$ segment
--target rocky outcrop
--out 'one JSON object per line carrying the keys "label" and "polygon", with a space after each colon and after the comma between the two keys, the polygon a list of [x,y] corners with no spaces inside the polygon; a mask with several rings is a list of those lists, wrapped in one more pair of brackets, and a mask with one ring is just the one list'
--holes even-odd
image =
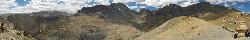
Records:
{"label": "rocky outcrop", "polygon": [[2,18],[1,16],[0,21],[0,25],[1,23],[0,28],[0,39],[3,40],[33,40],[33,38],[29,38],[26,34],[21,31],[13,29],[14,25],[13,24],[8,22],[7,20],[6,22],[6,18]]}

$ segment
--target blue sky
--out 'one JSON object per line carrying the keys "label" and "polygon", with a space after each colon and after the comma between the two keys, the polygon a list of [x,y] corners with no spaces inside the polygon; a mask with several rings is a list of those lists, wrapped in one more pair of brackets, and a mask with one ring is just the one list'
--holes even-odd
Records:
{"label": "blue sky", "polygon": [[[246,2],[231,2],[227,4],[231,4],[236,3],[235,5],[229,5],[229,6],[240,10],[241,11],[246,12],[250,12],[250,1]],[[149,6],[142,4],[138,4],[131,2],[126,4],[128,5],[127,6],[131,9],[135,10],[138,9],[143,9],[138,7],[142,6],[146,6],[144,8],[152,10],[157,10],[157,7],[155,6]],[[30,4],[28,3],[32,0],[18,0],[14,1],[19,5],[17,6],[26,6],[28,4]],[[59,2],[59,4],[63,3],[65,2]],[[91,3],[95,4],[92,2],[91,2]],[[136,7],[138,8],[133,8]],[[111,0],[109,0],[109,1],[110,1]],[[225,4],[225,3],[224,2],[224,4]],[[223,5],[222,4],[222,6],[223,6]]]}
{"label": "blue sky", "polygon": [[32,0],[17,0],[15,1],[18,5],[19,6],[26,6],[28,4],[30,3],[28,2]]}
{"label": "blue sky", "polygon": [[246,12],[250,12],[250,2],[245,2],[247,3],[237,3],[236,5],[232,5],[232,7],[239,9],[241,11]]}

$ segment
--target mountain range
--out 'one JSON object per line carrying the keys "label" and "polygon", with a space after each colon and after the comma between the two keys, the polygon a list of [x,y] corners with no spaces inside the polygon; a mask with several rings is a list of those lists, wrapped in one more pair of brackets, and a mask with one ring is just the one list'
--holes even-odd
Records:
{"label": "mountain range", "polygon": [[[9,40],[236,40],[234,39],[241,40],[249,40],[250,38],[248,37],[240,37],[234,38],[234,36],[235,32],[230,32],[235,30],[239,24],[236,22],[242,21],[246,21],[246,25],[249,27],[248,29],[250,32],[250,27],[249,22],[250,24],[250,18],[249,14],[243,14],[239,11],[233,8],[225,7],[224,6],[212,5],[210,3],[206,2],[202,2],[196,4],[185,7],[177,6],[179,5],[173,4],[167,5],[157,10],[151,11],[146,9],[142,9],[138,11],[132,10],[131,10],[125,5],[121,3],[113,3],[109,5],[98,5],[91,7],[84,7],[80,10],[79,10],[74,14],[70,14],[65,12],[59,11],[44,11],[29,13],[19,13],[3,14],[1,15],[0,24],[1,22],[0,31],[0,39]],[[248,36],[248,34],[245,35]]]}

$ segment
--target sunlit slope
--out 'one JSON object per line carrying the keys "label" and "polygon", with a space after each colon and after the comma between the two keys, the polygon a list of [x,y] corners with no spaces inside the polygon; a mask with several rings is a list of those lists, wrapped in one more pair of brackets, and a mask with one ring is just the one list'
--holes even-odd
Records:
{"label": "sunlit slope", "polygon": [[222,28],[221,26],[215,25],[206,21],[199,19],[191,17],[187,17],[181,16],[182,17],[177,17],[168,21],[164,23],[160,26],[156,28],[149,32],[145,33],[137,38],[135,39],[138,40],[233,40],[232,33]]}

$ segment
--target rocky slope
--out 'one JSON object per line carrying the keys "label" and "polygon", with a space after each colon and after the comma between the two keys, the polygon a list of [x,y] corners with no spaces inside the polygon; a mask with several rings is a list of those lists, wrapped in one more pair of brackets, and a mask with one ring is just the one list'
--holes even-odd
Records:
{"label": "rocky slope", "polygon": [[[143,9],[138,12],[128,9],[125,4],[119,3],[113,3],[110,5],[97,5],[93,7],[84,7],[80,10],[76,11],[79,12],[74,14],[69,14],[65,12],[55,11],[45,11],[23,14],[7,14],[1,15],[1,17],[6,19],[0,21],[6,21],[6,23],[9,23],[14,27],[9,29],[11,30],[24,31],[19,34],[25,34],[23,35],[19,35],[22,38],[33,38],[37,40],[158,40],[156,39],[163,40],[167,39],[172,40],[186,40],[184,39],[191,40],[225,40],[233,40],[233,34],[235,30],[234,30],[239,24],[236,23],[239,21],[246,21],[247,26],[250,28],[250,25],[248,25],[250,22],[249,15],[243,15],[238,11],[232,8],[223,7],[223,6],[212,5],[206,2],[202,2],[202,3],[195,4],[187,7],[181,7],[177,5],[174,4],[168,5],[164,7],[154,11],[150,11],[146,9]],[[247,37],[240,37],[239,40],[244,39],[250,39]],[[4,33],[3,33],[3,35],[9,35]],[[183,16],[189,16],[187,17],[181,17]],[[237,20],[239,19],[244,19],[242,20]],[[1,36],[0,38],[3,37],[5,36]]]}
{"label": "rocky slope", "polygon": [[3,40],[33,40],[33,38],[24,36],[28,34],[23,34],[23,32],[21,31],[15,30],[13,29],[14,25],[13,24],[6,21],[6,18],[0,18],[0,25],[1,23],[0,28],[0,39]]}
{"label": "rocky slope", "polygon": [[234,40],[232,33],[228,31],[223,29],[221,26],[215,25],[206,21],[199,19],[191,17],[178,17],[173,19],[172,19],[164,23],[160,26],[156,28],[149,32],[145,33],[137,38],[135,39],[138,40]]}

